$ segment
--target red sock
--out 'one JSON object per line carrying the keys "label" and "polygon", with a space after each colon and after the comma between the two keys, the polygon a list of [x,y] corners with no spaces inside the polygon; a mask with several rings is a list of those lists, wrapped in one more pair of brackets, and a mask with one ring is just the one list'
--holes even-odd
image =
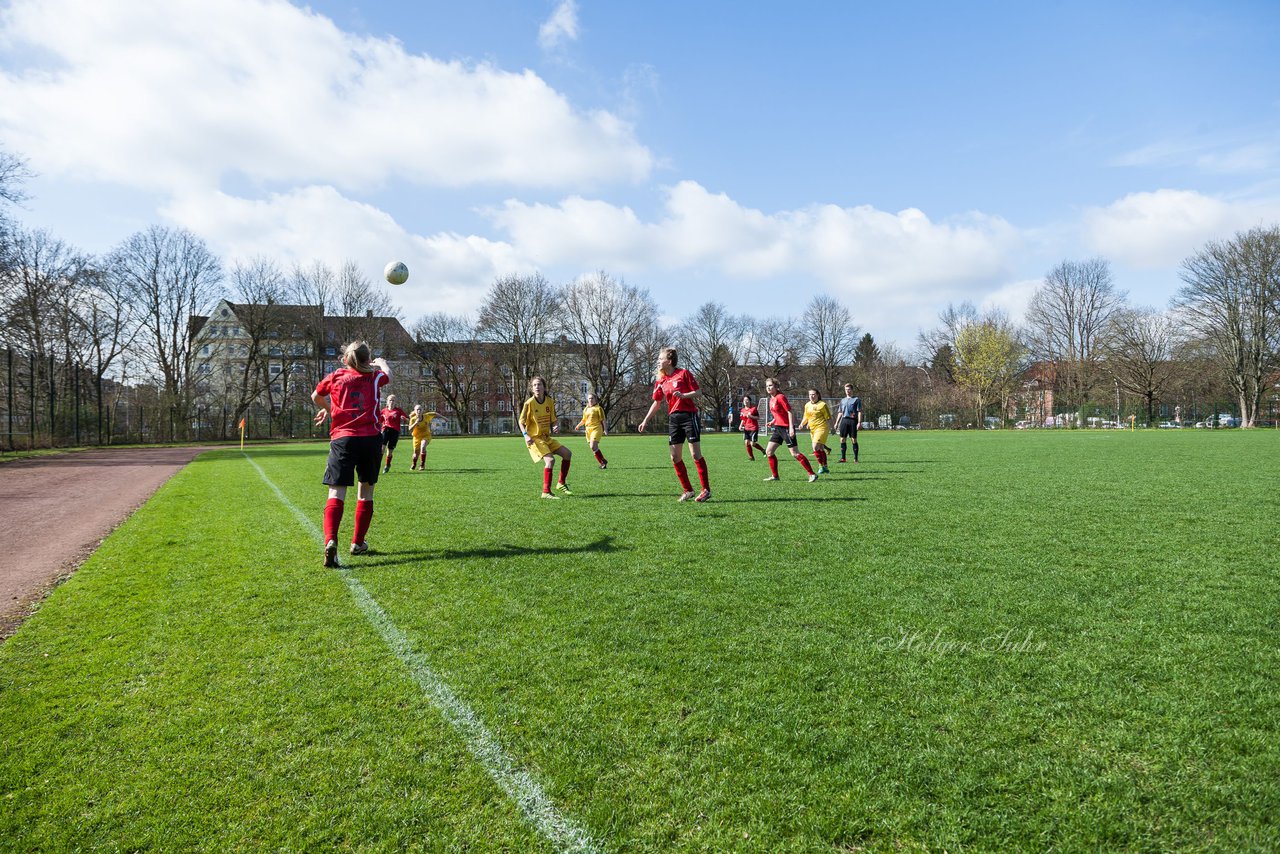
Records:
{"label": "red sock", "polygon": [[752,446],[749,442],[746,446],[746,449],[749,459],[754,460],[754,455]]}
{"label": "red sock", "polygon": [[560,466],[559,480],[558,482],[562,485],[566,485],[566,478],[570,467],[571,459],[562,459]]}
{"label": "red sock", "polygon": [[796,458],[800,463],[809,475],[813,475],[814,472],[807,458],[801,453],[797,453]]}
{"label": "red sock", "polygon": [[325,506],[323,517],[323,527],[325,544],[332,540],[336,542],[344,510],[344,501],[336,498],[329,498]]}
{"label": "red sock", "polygon": [[388,468],[390,467],[392,459],[392,453],[389,451],[386,457],[385,467]]}
{"label": "red sock", "polygon": [[358,500],[355,515],[355,525],[352,543],[364,543],[373,517],[373,500]]}
{"label": "red sock", "polygon": [[692,486],[688,475],[686,466],[683,460],[673,464],[680,483],[685,492],[692,492]]}
{"label": "red sock", "polygon": [[415,452],[412,458],[411,468],[416,468],[419,459],[419,455]]}
{"label": "red sock", "polygon": [[825,450],[820,449],[815,449],[815,454],[819,462],[820,466],[825,467],[827,458]]}
{"label": "red sock", "polygon": [[593,453],[597,461],[601,465],[607,464],[605,459],[599,451],[600,450],[594,450]]}
{"label": "red sock", "polygon": [[695,459],[695,465],[699,478],[701,489],[709,491],[709,482],[707,470],[707,465],[704,458]]}
{"label": "red sock", "polygon": [[548,494],[551,490],[552,469],[548,467],[544,467],[543,478],[543,492]]}
{"label": "red sock", "polygon": [[776,456],[768,456],[768,461],[771,473],[774,478],[778,478],[778,466]]}

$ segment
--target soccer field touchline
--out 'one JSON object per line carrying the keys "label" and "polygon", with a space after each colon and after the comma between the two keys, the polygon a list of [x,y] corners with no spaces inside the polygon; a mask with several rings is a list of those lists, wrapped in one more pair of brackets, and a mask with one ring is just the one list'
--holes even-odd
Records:
{"label": "soccer field touchline", "polygon": [[[519,767],[484,723],[415,650],[406,635],[388,616],[360,581],[346,569],[339,569],[340,574],[360,609],[390,650],[408,669],[415,681],[465,743],[468,749],[505,793],[517,804],[521,812],[538,833],[561,851],[599,851],[586,830],[561,812],[530,773]],[[245,457],[275,494],[321,545],[322,533],[318,526],[286,496],[247,452],[243,452]]]}

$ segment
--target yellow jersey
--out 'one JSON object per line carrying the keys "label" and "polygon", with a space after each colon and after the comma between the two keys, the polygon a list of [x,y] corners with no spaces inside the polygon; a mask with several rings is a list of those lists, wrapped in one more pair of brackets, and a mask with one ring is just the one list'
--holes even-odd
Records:
{"label": "yellow jersey", "polygon": [[597,405],[584,408],[579,426],[584,427],[587,431],[598,430],[602,430],[604,425],[604,413],[601,407]]}
{"label": "yellow jersey", "polygon": [[519,424],[523,433],[533,439],[549,439],[551,435],[551,427],[556,421],[555,405],[553,400],[548,394],[540,404],[533,395],[524,402],[519,418]]}
{"label": "yellow jersey", "polygon": [[828,405],[824,400],[816,403],[806,403],[804,407],[804,417],[807,422],[810,431],[828,432],[832,415]]}
{"label": "yellow jersey", "polygon": [[437,412],[432,411],[423,414],[420,420],[415,412],[410,415],[409,426],[411,434],[415,440],[432,439],[431,423],[432,419],[438,416]]}

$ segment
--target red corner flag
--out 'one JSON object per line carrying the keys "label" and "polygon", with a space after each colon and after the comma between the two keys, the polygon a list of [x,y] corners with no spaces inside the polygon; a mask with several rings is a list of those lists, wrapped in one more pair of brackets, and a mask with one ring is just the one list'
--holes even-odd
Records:
{"label": "red corner flag", "polygon": [[239,423],[240,437],[240,446],[243,451],[244,443],[245,427],[246,419],[242,418]]}

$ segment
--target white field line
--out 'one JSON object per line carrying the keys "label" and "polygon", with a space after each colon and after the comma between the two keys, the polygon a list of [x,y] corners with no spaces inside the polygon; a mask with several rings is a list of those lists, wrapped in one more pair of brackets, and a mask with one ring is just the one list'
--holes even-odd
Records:
{"label": "white field line", "polygon": [[[588,852],[599,850],[585,830],[559,810],[531,774],[518,766],[479,717],[449,687],[412,646],[406,635],[394,624],[356,576],[344,569],[339,572],[360,609],[379,634],[386,645],[407,668],[417,684],[461,737],[469,750],[506,794],[516,803],[528,822],[561,852]],[[269,487],[319,543],[323,534],[319,526],[286,497],[256,462],[246,453],[246,457]]]}

